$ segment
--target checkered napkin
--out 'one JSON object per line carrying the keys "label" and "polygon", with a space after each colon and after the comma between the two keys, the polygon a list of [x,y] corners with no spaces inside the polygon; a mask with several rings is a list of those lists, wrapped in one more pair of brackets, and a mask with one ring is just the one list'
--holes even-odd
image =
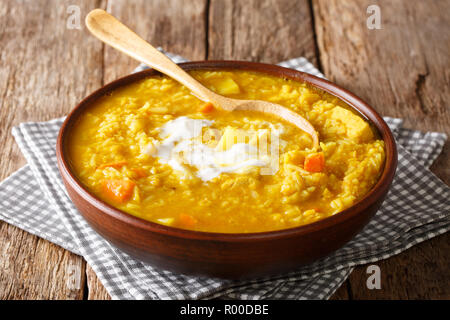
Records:
{"label": "checkered napkin", "polygon": [[[54,243],[85,258],[110,294],[115,299],[198,299],[221,298],[248,299],[325,299],[331,296],[352,271],[354,266],[378,261],[399,253],[416,244],[448,231],[450,227],[450,189],[427,169],[440,153],[447,137],[440,133],[423,133],[403,128],[401,119],[385,118],[397,138],[399,153],[399,161],[397,173],[391,189],[382,207],[368,225],[349,243],[331,255],[287,274],[248,281],[234,281],[212,278],[188,276],[161,270],[136,260],[112,246],[102,238],[85,222],[67,196],[57,169],[55,153],[56,138],[63,119],[34,123],[23,123],[13,129],[13,134],[28,163],[0,184],[0,219]],[[280,65],[322,76],[304,57],[283,62]],[[186,61],[181,57],[167,54],[177,62]]]}

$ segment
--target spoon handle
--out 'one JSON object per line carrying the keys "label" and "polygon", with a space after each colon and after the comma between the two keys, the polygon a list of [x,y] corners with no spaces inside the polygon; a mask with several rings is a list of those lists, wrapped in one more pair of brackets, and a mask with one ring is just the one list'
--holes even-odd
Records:
{"label": "spoon handle", "polygon": [[114,17],[103,10],[99,9],[95,9],[88,14],[86,18],[86,25],[92,34],[102,41],[122,52],[174,79],[184,85],[191,90],[193,94],[203,101],[212,103],[220,107],[221,97],[205,87],[173,62],[166,56],[140,37]]}

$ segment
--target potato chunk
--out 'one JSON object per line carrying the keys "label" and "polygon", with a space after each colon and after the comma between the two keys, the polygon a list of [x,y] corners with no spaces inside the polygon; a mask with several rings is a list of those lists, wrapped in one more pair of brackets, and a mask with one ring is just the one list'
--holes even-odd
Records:
{"label": "potato chunk", "polygon": [[358,143],[362,143],[367,141],[373,138],[373,134],[371,129],[368,123],[358,116],[354,114],[350,111],[338,106],[333,108],[331,112],[331,118],[339,121],[345,126],[346,130],[347,137],[352,140]]}
{"label": "potato chunk", "polygon": [[234,144],[241,143],[246,143],[250,138],[248,134],[243,130],[237,129],[233,127],[228,126],[224,131],[224,132],[216,147],[216,151],[225,151],[232,147]]}
{"label": "potato chunk", "polygon": [[230,94],[235,94],[240,93],[240,89],[238,85],[233,79],[229,78],[225,78],[216,84],[217,93],[225,95]]}

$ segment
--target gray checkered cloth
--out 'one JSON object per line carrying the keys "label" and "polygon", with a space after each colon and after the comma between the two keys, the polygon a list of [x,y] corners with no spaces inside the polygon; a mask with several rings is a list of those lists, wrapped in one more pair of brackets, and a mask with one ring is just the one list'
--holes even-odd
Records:
{"label": "gray checkered cloth", "polygon": [[[47,122],[23,123],[13,129],[13,134],[28,163],[0,184],[0,219],[54,243],[83,257],[91,266],[113,299],[206,299],[215,298],[248,299],[328,299],[347,278],[355,266],[375,262],[395,255],[414,245],[448,231],[450,227],[450,189],[427,169],[440,153],[447,137],[441,133],[423,133],[403,128],[401,119],[385,118],[397,138],[399,153],[399,162],[397,174],[387,198],[382,207],[368,225],[349,243],[331,255],[312,264],[299,268],[291,273],[248,281],[235,281],[183,275],[162,270],[136,260],[111,245],[96,233],[79,214],[67,195],[57,168],[55,152],[56,138],[63,119],[58,119]],[[298,58],[280,63],[280,65],[322,76],[317,69],[304,58]],[[177,62],[186,61],[181,57],[167,54]]]}

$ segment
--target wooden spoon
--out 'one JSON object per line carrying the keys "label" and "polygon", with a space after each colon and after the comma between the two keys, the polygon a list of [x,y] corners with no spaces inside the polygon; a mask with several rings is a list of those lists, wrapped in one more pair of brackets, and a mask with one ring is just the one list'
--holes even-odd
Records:
{"label": "wooden spoon", "polygon": [[313,140],[313,148],[319,150],[319,142],[318,135],[313,126],[305,119],[296,113],[282,106],[270,102],[255,100],[242,100],[229,98],[219,95],[208,89],[192,77],[166,56],[148,43],[114,17],[103,10],[99,9],[95,9],[86,16],[86,24],[91,33],[99,39],[122,52],[172,78],[190,89],[193,94],[203,101],[212,103],[216,107],[220,108],[227,111],[240,110],[245,110],[261,112],[271,114],[281,118],[295,125],[310,135]]}

